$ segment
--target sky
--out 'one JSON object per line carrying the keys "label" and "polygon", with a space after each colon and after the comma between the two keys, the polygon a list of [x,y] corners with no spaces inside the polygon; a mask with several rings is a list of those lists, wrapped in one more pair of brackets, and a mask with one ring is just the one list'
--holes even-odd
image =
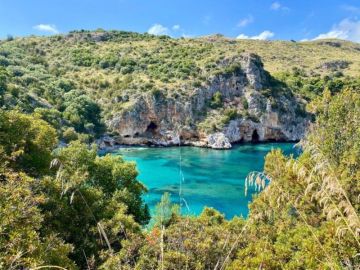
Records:
{"label": "sky", "polygon": [[174,37],[193,37],[220,33],[228,37],[243,39],[282,40],[310,40],[322,38],[338,38],[360,42],[360,0],[224,0],[218,1],[208,0],[67,0],[0,0],[0,39],[8,36],[49,35],[66,33],[72,30],[94,30],[100,28],[107,30],[123,30],[160,35],[164,34]]}

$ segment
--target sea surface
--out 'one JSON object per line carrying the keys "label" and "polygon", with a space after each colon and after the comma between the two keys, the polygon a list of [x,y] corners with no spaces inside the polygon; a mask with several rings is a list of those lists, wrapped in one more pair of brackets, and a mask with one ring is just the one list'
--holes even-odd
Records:
{"label": "sea surface", "polygon": [[268,143],[264,144],[242,144],[236,145],[230,150],[217,150],[193,147],[171,147],[163,148],[141,147],[133,147],[121,148],[112,154],[121,156],[128,161],[136,161],[139,174],[138,179],[148,188],[148,192],[143,198],[153,212],[163,193],[170,192],[172,202],[181,204],[181,214],[199,215],[205,206],[213,207],[225,214],[226,218],[231,218],[236,215],[246,217],[248,213],[248,205],[255,191],[250,188],[246,196],[244,189],[246,176],[253,171],[262,171],[266,154],[272,149],[281,148],[286,155],[292,154],[297,155],[300,151],[291,143]]}

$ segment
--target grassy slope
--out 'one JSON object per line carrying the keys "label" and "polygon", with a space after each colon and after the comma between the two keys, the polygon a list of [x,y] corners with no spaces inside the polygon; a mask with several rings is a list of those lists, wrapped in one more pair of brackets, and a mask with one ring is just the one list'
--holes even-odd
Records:
{"label": "grassy slope", "polygon": [[[19,38],[12,41],[5,41],[0,43],[0,56],[8,60],[6,67],[11,73],[15,70],[20,68],[23,74],[11,80],[17,86],[20,92],[34,93],[45,100],[51,100],[46,90],[49,84],[53,84],[60,79],[65,79],[73,83],[73,88],[85,90],[88,95],[101,104],[105,112],[106,119],[118,111],[131,106],[131,101],[143,92],[163,89],[175,90],[170,92],[186,96],[195,83],[199,85],[206,82],[207,78],[220,69],[216,64],[219,60],[246,52],[251,52],[260,55],[264,63],[265,69],[274,75],[280,72],[290,71],[294,67],[302,68],[310,76],[330,74],[332,71],[319,68],[323,63],[338,60],[343,60],[351,62],[350,66],[342,71],[344,75],[355,77],[360,73],[360,44],[340,40],[304,42],[243,40],[229,39],[218,35],[202,37],[193,39],[173,39],[166,37],[158,37],[142,34],[123,32],[112,32],[108,33],[100,32],[75,32],[65,36]],[[94,42],[95,37],[107,35],[104,42]],[[28,76],[37,80],[26,80]]]}

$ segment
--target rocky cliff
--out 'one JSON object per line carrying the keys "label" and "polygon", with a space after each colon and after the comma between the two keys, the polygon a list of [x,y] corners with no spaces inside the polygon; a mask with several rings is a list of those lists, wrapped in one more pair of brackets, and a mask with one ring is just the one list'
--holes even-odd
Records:
{"label": "rocky cliff", "polygon": [[[222,71],[209,77],[206,82],[196,87],[185,86],[177,93],[161,90],[144,94],[132,101],[131,105],[108,121],[109,128],[117,134],[116,141],[121,144],[147,144],[167,146],[176,144],[191,145],[218,148],[231,148],[231,143],[244,142],[283,141],[296,141],[303,137],[310,120],[304,109],[304,102],[279,85],[264,69],[260,58],[256,55],[246,53],[235,57],[224,59],[215,64],[220,65]],[[210,124],[210,128],[203,127]]]}

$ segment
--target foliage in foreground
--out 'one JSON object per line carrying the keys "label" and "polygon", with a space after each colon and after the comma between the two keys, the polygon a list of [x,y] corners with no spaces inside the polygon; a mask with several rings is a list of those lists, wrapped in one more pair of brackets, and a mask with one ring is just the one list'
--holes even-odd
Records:
{"label": "foliage in foreground", "polygon": [[149,222],[148,208],[142,203],[141,196],[146,190],[136,179],[137,174],[135,165],[111,156],[98,157],[95,149],[74,141],[68,147],[52,151],[57,141],[55,130],[37,116],[26,115],[12,111],[0,111],[0,216],[0,269],[17,269],[59,266],[68,269],[280,269],[356,269],[360,267],[359,244],[360,222],[359,218],[360,172],[360,94],[353,90],[344,90],[333,97],[330,92],[325,92],[323,98],[314,100],[313,106],[318,116],[312,130],[302,144],[303,152],[297,159],[286,157],[276,149],[267,156],[264,173],[252,173],[245,184],[264,189],[254,200],[250,207],[250,214],[247,219],[235,218],[228,220],[214,209],[206,208],[199,217],[185,217],[179,215],[179,207],[171,203],[169,196],[165,194],[158,206],[152,223],[147,227],[141,227]]}
{"label": "foliage in foreground", "polygon": [[148,222],[149,216],[147,206],[143,204],[141,196],[146,190],[144,186],[136,180],[137,174],[135,164],[125,162],[119,157],[106,156],[98,157],[95,149],[75,141],[67,147],[52,151],[57,141],[55,130],[44,121],[32,116],[10,111],[11,112],[0,111],[0,157],[1,161],[0,174],[0,269],[20,269],[47,266],[59,266],[71,269],[80,269],[98,265],[101,253],[108,249],[115,253],[120,250],[120,241],[128,234],[135,232],[140,233],[140,225]]}

